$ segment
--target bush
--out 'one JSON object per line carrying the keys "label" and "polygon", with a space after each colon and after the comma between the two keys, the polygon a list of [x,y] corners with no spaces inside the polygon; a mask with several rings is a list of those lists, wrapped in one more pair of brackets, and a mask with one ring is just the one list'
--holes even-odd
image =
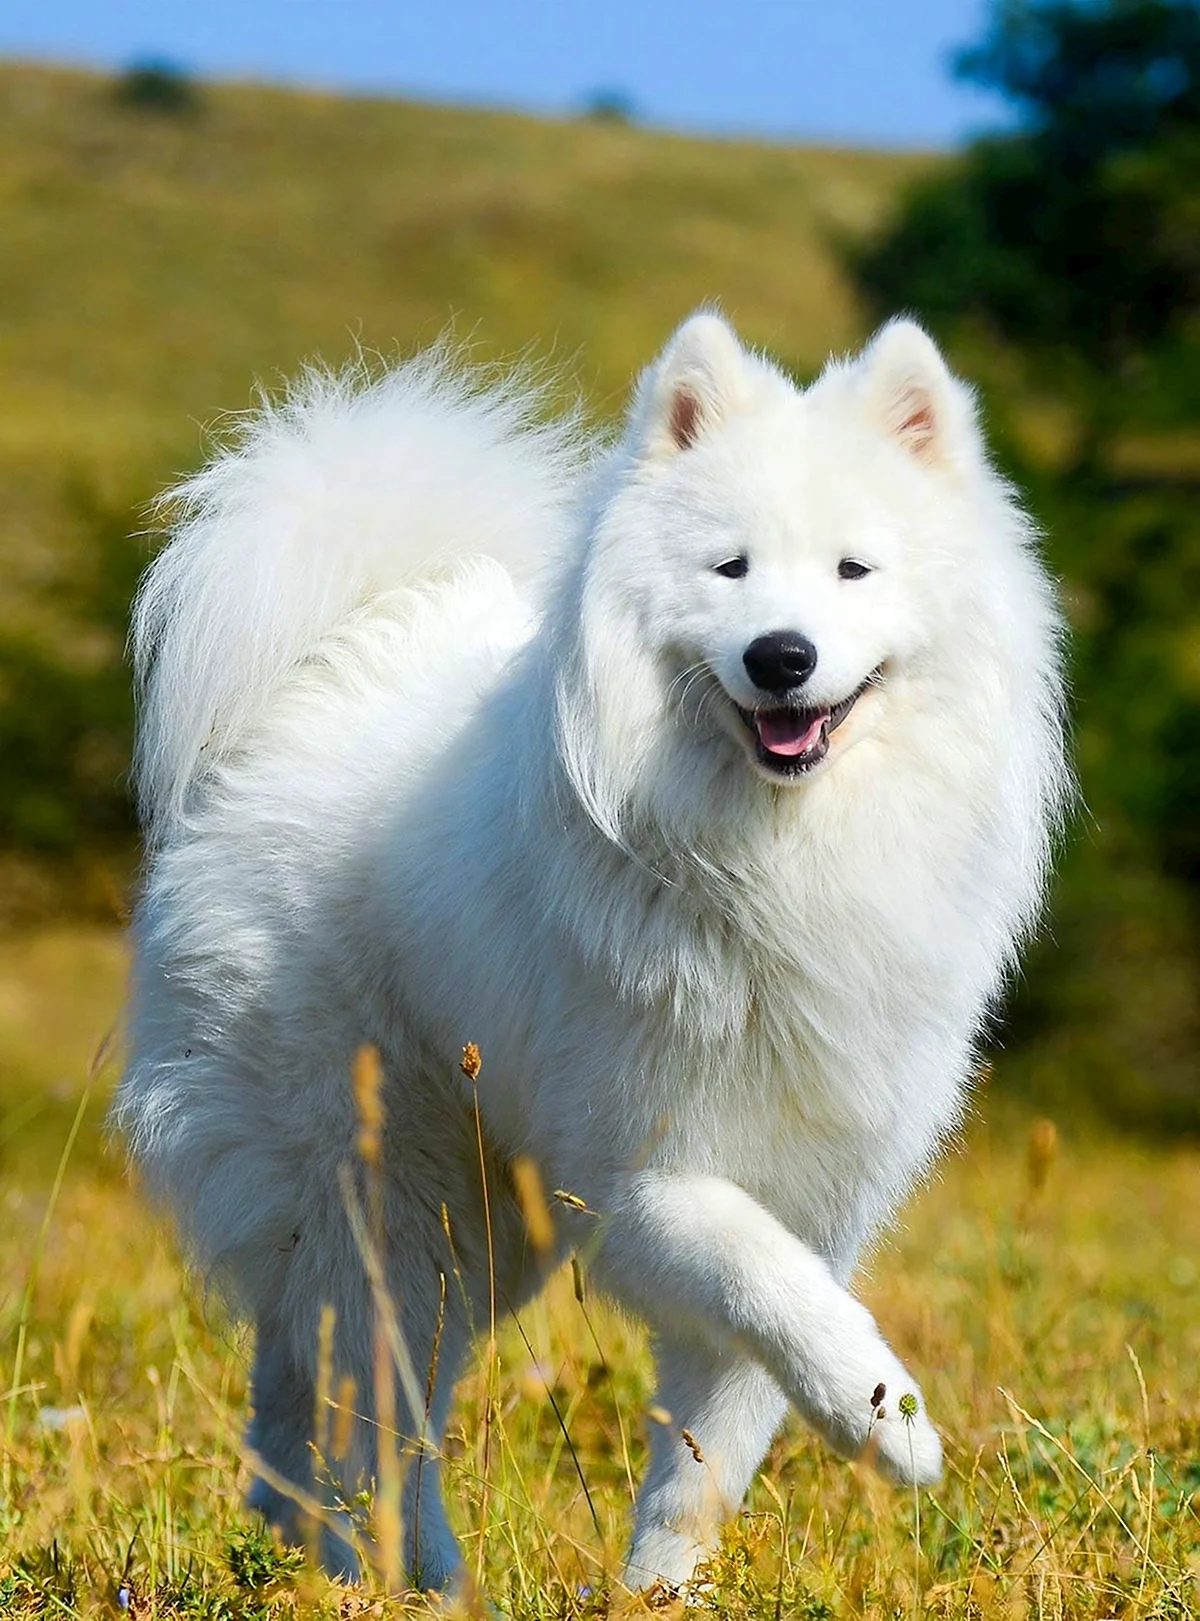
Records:
{"label": "bush", "polygon": [[132,64],[120,75],[115,84],[115,98],[119,104],[136,111],[175,116],[191,114],[199,110],[200,98],[194,82],[180,69],[166,62],[146,61]]}

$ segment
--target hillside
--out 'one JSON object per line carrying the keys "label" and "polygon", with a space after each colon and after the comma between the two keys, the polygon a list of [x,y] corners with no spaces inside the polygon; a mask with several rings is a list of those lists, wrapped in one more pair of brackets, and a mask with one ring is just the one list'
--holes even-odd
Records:
{"label": "hillside", "polygon": [[0,733],[0,924],[33,922],[62,907],[111,916],[133,849],[123,783],[132,717],[122,650],[129,598],[147,554],[145,503],[204,454],[205,430],[316,355],[335,365],[362,348],[393,356],[453,331],[482,360],[521,356],[551,368],[596,417],[619,411],[634,373],[697,302],[719,299],[750,338],[807,370],[860,336],[860,322],[837,262],[836,239],[871,223],[928,157],[707,142],[596,120],[561,121],[241,85],[197,85],[189,107],[130,105],[113,79],[85,72],[0,62]]}
{"label": "hillside", "polygon": [[120,105],[111,81],[91,74],[0,63],[0,477],[6,492],[0,555],[7,597],[38,595],[77,523],[81,488],[107,504],[134,504],[201,453],[200,425],[249,403],[253,378],[272,382],[314,353],[336,362],[362,344],[388,353],[427,341],[451,324],[486,356],[527,352],[565,367],[592,407],[607,413],[674,322],[702,299],[720,299],[750,338],[809,368],[859,335],[858,319],[831,250],[831,238],[871,222],[923,158],[699,141],[611,123],[571,122],[244,86],[202,86],[197,109],[174,114]]}

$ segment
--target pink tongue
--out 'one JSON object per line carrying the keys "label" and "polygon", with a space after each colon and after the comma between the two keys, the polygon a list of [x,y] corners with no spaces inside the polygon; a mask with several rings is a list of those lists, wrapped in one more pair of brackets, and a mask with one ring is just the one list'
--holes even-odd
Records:
{"label": "pink tongue", "polygon": [[820,740],[823,728],[830,718],[829,711],[801,712],[780,709],[759,712],[754,717],[759,738],[765,748],[771,753],[787,757],[799,756],[817,745]]}

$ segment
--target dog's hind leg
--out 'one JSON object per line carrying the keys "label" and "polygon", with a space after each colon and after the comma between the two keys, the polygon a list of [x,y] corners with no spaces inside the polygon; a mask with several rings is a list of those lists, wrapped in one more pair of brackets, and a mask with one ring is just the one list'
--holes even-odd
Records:
{"label": "dog's hind leg", "polygon": [[663,1411],[651,1434],[651,1463],[636,1502],[634,1538],[623,1576],[630,1588],[644,1588],[659,1580],[673,1587],[688,1582],[698,1563],[717,1548],[722,1523],[734,1514],[787,1409],[786,1397],[761,1365],[734,1348],[722,1349],[704,1342],[659,1341],[655,1349],[659,1374],[656,1403]]}
{"label": "dog's hind leg", "polygon": [[[295,1358],[287,1336],[271,1323],[259,1323],[251,1380],[252,1417],[246,1438],[255,1460],[266,1468],[255,1476],[247,1495],[248,1506],[259,1511],[287,1544],[302,1544],[306,1539],[310,1522],[301,1499],[327,1494],[316,1491],[311,1443],[315,1411],[315,1386],[311,1372]],[[350,1540],[348,1518],[330,1508],[320,1524],[318,1534],[319,1560],[328,1574],[355,1581],[360,1573],[358,1559]]]}
{"label": "dog's hind leg", "polygon": [[[346,1500],[357,1488],[379,1479],[378,1432],[373,1419],[375,1371],[365,1344],[349,1364],[359,1417],[352,1425],[349,1458],[342,1464],[326,1458],[320,1481],[316,1477],[311,1440],[314,1428],[315,1386],[311,1372],[292,1355],[286,1337],[260,1327],[252,1374],[253,1415],[247,1438],[255,1459],[265,1466],[248,1491],[248,1505],[260,1511],[285,1542],[298,1546],[307,1540],[311,1525],[303,1499],[317,1499],[323,1507],[317,1543],[321,1565],[329,1575],[355,1581],[361,1573],[348,1517],[332,1506],[331,1497]],[[411,1416],[402,1388],[395,1389],[397,1446],[404,1480],[401,1508],[402,1561],[406,1575],[422,1590],[451,1588],[461,1569],[461,1552],[446,1520],[440,1481],[441,1438],[467,1338],[459,1310],[450,1309],[438,1333],[421,1313],[405,1312],[400,1327],[424,1386],[435,1340],[438,1351],[428,1411]],[[368,1539],[362,1551],[373,1563],[380,1558]]]}

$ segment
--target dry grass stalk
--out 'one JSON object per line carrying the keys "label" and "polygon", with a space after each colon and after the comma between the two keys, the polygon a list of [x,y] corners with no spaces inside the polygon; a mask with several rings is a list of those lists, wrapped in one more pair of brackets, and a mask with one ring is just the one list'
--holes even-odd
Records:
{"label": "dry grass stalk", "polygon": [[546,1201],[542,1179],[536,1162],[529,1155],[519,1155],[510,1163],[510,1171],[517,1199],[531,1243],[540,1254],[546,1255],[553,1249],[555,1235],[553,1224]]}
{"label": "dry grass stalk", "polygon": [[1027,1161],[1030,1192],[1033,1197],[1040,1195],[1045,1188],[1057,1157],[1058,1149],[1058,1133],[1054,1122],[1046,1117],[1035,1120],[1030,1128],[1027,1143]]}
{"label": "dry grass stalk", "polygon": [[381,1165],[384,1118],[383,1071],[378,1049],[366,1043],[356,1052],[352,1069],[353,1091],[359,1119],[358,1149],[366,1175],[369,1244],[375,1258],[372,1280],[375,1311],[373,1330],[373,1365],[376,1473],[374,1520],[381,1576],[389,1593],[401,1593],[404,1583],[401,1499],[403,1475],[397,1428],[396,1371],[392,1342],[398,1338],[398,1324],[392,1303],[385,1310],[386,1286],[384,1195]]}
{"label": "dry grass stalk", "polygon": [[497,1392],[499,1372],[496,1332],[496,1286],[491,1201],[487,1170],[487,1162],[478,1097],[478,1081],[482,1067],[480,1051],[476,1043],[468,1042],[462,1049],[461,1070],[471,1083],[474,1122],[485,1227],[488,1279],[488,1332],[483,1354],[486,1375],[483,1397],[483,1438],[482,1487],[480,1497],[480,1531],[477,1548],[476,1584],[482,1583],[486,1523],[489,1503],[494,1423],[497,1410]]}

